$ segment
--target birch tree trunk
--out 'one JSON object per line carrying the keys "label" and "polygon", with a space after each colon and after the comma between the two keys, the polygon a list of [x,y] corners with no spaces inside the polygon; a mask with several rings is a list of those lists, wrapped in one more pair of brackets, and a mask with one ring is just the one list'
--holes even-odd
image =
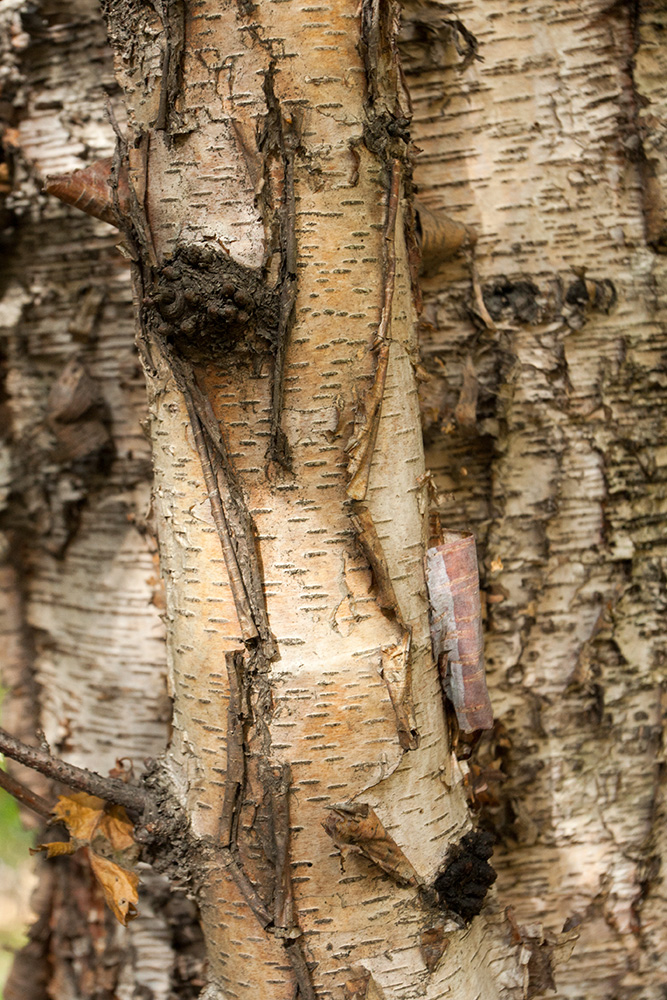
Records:
{"label": "birch tree trunk", "polygon": [[[56,754],[104,773],[121,757],[150,757],[148,789],[161,794],[163,818],[186,819],[168,845],[150,842],[137,921],[114,927],[85,860],[50,861],[33,939],[16,963],[5,997],[150,997],[229,997],[533,997],[554,986],[560,997],[663,997],[661,686],[664,557],[655,543],[664,489],[659,447],[662,257],[661,61],[659,5],[458,3],[406,6],[400,38],[405,75],[397,64],[398,10],[389,3],[104,3],[119,90],[115,86],[100,12],[87,2],[33,6],[10,0],[2,14],[7,57],[3,91],[12,257],[4,270],[2,307],[7,435],[3,630],[14,692],[9,727],[30,742],[36,700],[45,737]],[[421,390],[428,455],[445,527],[474,529],[480,542],[496,725],[466,764],[452,751],[430,639],[423,563],[431,490],[422,451],[415,373],[419,374],[413,181],[418,184],[424,268],[420,338],[430,379]],[[434,882],[471,826],[471,805],[481,827],[496,831],[499,890],[469,924],[438,898]],[[154,475],[151,515],[143,386],[134,350],[128,267],[117,253],[118,231],[132,271],[139,351],[147,379]],[[57,193],[116,223],[115,230],[38,193],[44,177],[58,174]],[[475,247],[447,263],[444,230],[463,246],[475,243],[463,226],[476,228]],[[580,939],[567,965],[554,971],[576,935]],[[144,817],[137,834],[150,841],[152,817]],[[110,95],[117,136],[104,117]],[[155,525],[165,597],[156,565]]]}
{"label": "birch tree trunk", "polygon": [[477,759],[487,777],[505,777],[480,808],[503,839],[494,856],[500,897],[522,924],[539,922],[551,933],[576,923],[580,936],[573,955],[556,976],[558,996],[645,998],[664,996],[664,811],[663,722],[665,574],[664,551],[664,279],[664,5],[652,3],[491,4],[474,2],[448,3],[444,19],[411,7],[404,29],[406,72],[414,104],[413,137],[421,151],[414,174],[422,199],[478,232],[473,264],[459,257],[425,281],[420,344],[433,378],[423,395],[428,462],[441,493],[440,516],[450,527],[473,526],[481,546],[482,587],[487,592],[486,657],[498,728]]}

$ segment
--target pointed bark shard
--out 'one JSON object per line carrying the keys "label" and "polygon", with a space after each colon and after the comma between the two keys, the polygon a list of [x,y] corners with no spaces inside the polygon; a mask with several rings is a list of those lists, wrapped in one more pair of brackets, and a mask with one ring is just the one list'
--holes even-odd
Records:
{"label": "pointed bark shard", "polygon": [[376,599],[380,608],[401,620],[396,596],[384,553],[369,509],[355,502],[350,517],[360,546],[372,570]]}
{"label": "pointed bark shard", "polygon": [[440,960],[448,947],[449,941],[444,932],[444,926],[443,924],[425,929],[421,932],[420,949],[424,962],[429,972],[433,972],[436,968]]}
{"label": "pointed bark shard", "polygon": [[384,1000],[385,995],[371,975],[363,966],[357,966],[350,969],[348,977],[345,982],[345,994],[346,1000]]}
{"label": "pointed bark shard", "polygon": [[460,250],[474,245],[477,239],[475,231],[452,219],[442,211],[435,211],[417,201],[415,203],[418,241],[421,249],[421,270],[423,275],[429,275],[436,271],[441,264],[453,258]]}
{"label": "pointed bark shard", "polygon": [[[106,158],[95,162],[89,166],[67,174],[50,176],[45,181],[44,190],[64,202],[90,215],[119,228],[121,219],[115,206],[111,184],[112,172],[112,158]],[[121,215],[125,215],[129,207],[129,184],[126,170],[121,168],[118,184],[118,204]]]}
{"label": "pointed bark shard", "polygon": [[410,654],[411,638],[411,630],[405,629],[401,643],[382,648],[382,664],[381,673],[387,687],[395,714],[399,741],[402,748],[406,750],[413,750],[418,748],[420,740],[412,695],[412,678]]}
{"label": "pointed bark shard", "polygon": [[323,825],[325,830],[339,849],[359,853],[379,867],[399,884],[417,886],[421,884],[421,880],[411,863],[401,849],[387,832],[372,808],[367,803],[346,803],[333,806],[332,810]]}
{"label": "pointed bark shard", "polygon": [[443,543],[427,550],[426,574],[431,616],[431,635],[434,659],[438,662],[443,690],[454,706],[460,729],[466,733],[493,728],[493,713],[485,680],[478,569],[474,536],[469,532],[443,531]]}

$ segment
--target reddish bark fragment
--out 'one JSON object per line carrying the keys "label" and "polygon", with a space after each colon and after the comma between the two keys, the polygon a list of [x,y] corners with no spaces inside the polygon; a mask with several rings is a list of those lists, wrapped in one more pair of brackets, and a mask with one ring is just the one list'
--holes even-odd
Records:
{"label": "reddish bark fragment", "polygon": [[474,537],[471,532],[443,531],[443,543],[427,550],[427,581],[431,614],[431,634],[434,657],[439,666],[443,690],[454,706],[460,729],[466,733],[493,728],[493,713],[485,681],[478,569]]}
{"label": "reddish bark fragment", "polygon": [[112,158],[106,158],[95,162],[88,167],[66,174],[48,177],[45,183],[46,192],[90,215],[117,227],[121,220],[119,215],[126,215],[129,209],[129,186],[127,172],[121,167],[117,189],[118,210],[115,206],[111,184],[112,172]]}

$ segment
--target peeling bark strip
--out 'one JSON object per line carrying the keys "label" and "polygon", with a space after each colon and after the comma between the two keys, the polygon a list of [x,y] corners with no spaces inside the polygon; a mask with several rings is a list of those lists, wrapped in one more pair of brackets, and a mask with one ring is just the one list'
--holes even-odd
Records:
{"label": "peeling bark strip", "polygon": [[[245,721],[250,719],[249,684],[244,653],[234,650],[225,655],[230,692],[227,714],[227,745],[225,790],[220,825],[220,836],[225,862],[236,884],[262,927],[282,940],[302,997],[316,1000],[300,940],[302,933],[296,921],[291,875],[289,799],[291,783],[290,765],[272,763],[261,754],[257,762],[259,779],[268,811],[271,843],[264,846],[269,862],[269,884],[259,885],[260,891],[273,903],[271,914],[244,870],[241,856],[252,833],[252,823],[246,828],[241,825],[241,813],[246,792],[246,741],[244,733]],[[266,724],[261,718],[261,706],[255,704],[255,728],[260,729]]]}
{"label": "peeling bark strip", "polygon": [[336,804],[324,823],[324,828],[339,849],[360,853],[380,868],[395,881],[402,885],[420,886],[421,880],[413,866],[401,849],[387,832],[373,809],[366,803]]}
{"label": "peeling bark strip", "polygon": [[401,176],[401,163],[397,158],[391,161],[391,169],[384,237],[384,256],[383,301],[380,321],[373,347],[378,353],[376,371],[373,386],[364,404],[362,427],[356,431],[345,449],[349,453],[348,472],[351,478],[346,491],[351,498],[360,501],[366,497],[371,464],[377,435],[388,367],[390,346],[389,336],[391,321],[396,269],[395,235]]}
{"label": "peeling bark strip", "polygon": [[296,114],[288,121],[282,113],[274,88],[275,63],[271,62],[265,78],[264,91],[268,110],[258,148],[265,148],[270,155],[265,159],[265,181],[271,181],[270,160],[275,157],[282,172],[282,202],[280,206],[280,246],[279,313],[275,362],[272,368],[272,398],[271,431],[269,457],[287,469],[291,468],[289,445],[281,424],[283,404],[285,354],[289,332],[294,321],[294,311],[298,289],[297,276],[296,213],[294,185],[294,158],[299,145]]}
{"label": "peeling bark strip", "polygon": [[227,713],[227,744],[225,789],[220,824],[220,842],[223,847],[229,847],[236,834],[238,823],[238,801],[243,787],[245,774],[243,724],[245,699],[247,695],[243,666],[244,662],[243,652],[233,651],[225,655],[229,687],[229,703]]}
{"label": "peeling bark strip", "polygon": [[474,246],[478,236],[473,230],[451,218],[442,211],[435,211],[416,200],[415,205],[417,239],[421,253],[421,270],[423,274],[428,275],[436,271],[441,264],[449,260],[464,248]]}
{"label": "peeling bark strip", "polygon": [[485,681],[478,568],[474,536],[469,532],[443,531],[443,543],[427,551],[427,582],[431,612],[431,633],[434,657],[439,667],[443,690],[454,706],[460,729],[466,733],[493,728],[493,713]]}
{"label": "peeling bark strip", "polygon": [[449,938],[445,936],[443,924],[425,929],[421,934],[420,949],[426,966],[430,973],[434,971],[447,948],[449,944]]}

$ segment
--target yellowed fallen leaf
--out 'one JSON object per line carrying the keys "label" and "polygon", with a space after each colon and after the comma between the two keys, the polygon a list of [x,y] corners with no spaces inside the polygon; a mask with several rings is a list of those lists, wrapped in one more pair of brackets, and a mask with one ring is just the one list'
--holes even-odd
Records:
{"label": "yellowed fallen leaf", "polygon": [[[114,855],[122,855],[135,854],[130,861],[135,862],[138,851],[138,846],[133,835],[134,831],[133,825],[128,816],[124,807],[118,805],[108,806],[102,816],[95,832],[95,842],[101,837],[108,842]],[[108,851],[104,850],[100,852],[106,855]]]}
{"label": "yellowed fallen leaf", "polygon": [[67,796],[59,796],[57,803],[53,810],[54,817],[65,824],[70,834],[80,840],[88,842],[90,841],[104,813],[105,801],[101,798],[83,793],[73,793]]}
{"label": "yellowed fallen leaf", "polygon": [[69,842],[52,842],[44,844],[37,844],[34,848],[30,848],[30,853],[35,854],[42,851],[46,852],[48,858],[72,854],[81,846],[73,841]]}
{"label": "yellowed fallen leaf", "polygon": [[117,862],[132,866],[138,858],[140,849],[133,836],[133,826],[122,806],[107,804],[103,799],[84,793],[74,793],[67,796],[60,796],[53,812],[54,818],[64,823],[72,838],[71,843],[56,843],[40,845],[39,849],[46,851],[48,857],[73,853],[82,846],[88,846],[92,870],[103,891],[107,903],[118,920],[125,925],[136,915],[138,876]]}
{"label": "yellowed fallen leaf", "polygon": [[137,916],[136,904],[138,900],[138,875],[123,868],[113,862],[90,851],[90,860],[92,869],[102,889],[107,903],[119,922],[126,926],[129,921]]}

